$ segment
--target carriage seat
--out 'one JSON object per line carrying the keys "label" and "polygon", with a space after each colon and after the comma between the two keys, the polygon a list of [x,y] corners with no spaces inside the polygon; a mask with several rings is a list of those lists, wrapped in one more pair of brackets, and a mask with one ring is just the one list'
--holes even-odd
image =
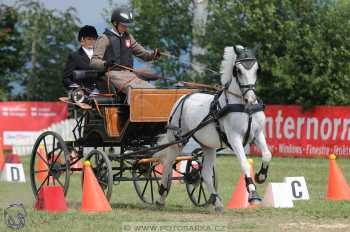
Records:
{"label": "carriage seat", "polygon": [[102,78],[101,78],[104,74],[104,73],[94,70],[77,70],[73,71],[73,82],[81,86],[88,88],[93,86],[97,84]]}

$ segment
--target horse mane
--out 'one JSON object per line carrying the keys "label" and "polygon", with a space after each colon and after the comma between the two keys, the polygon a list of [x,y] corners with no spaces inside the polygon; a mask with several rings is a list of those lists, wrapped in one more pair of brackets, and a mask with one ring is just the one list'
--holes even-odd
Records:
{"label": "horse mane", "polygon": [[234,50],[234,47],[225,47],[224,52],[223,59],[221,63],[220,71],[221,75],[221,84],[223,85],[227,83],[231,78],[235,60],[237,56]]}

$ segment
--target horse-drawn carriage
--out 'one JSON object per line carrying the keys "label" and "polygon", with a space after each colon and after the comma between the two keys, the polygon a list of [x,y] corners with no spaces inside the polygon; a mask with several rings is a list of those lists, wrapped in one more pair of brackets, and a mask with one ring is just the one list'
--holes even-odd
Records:
{"label": "horse-drawn carriage", "polygon": [[[61,100],[69,103],[73,108],[76,124],[72,131],[75,140],[65,142],[60,135],[52,131],[46,131],[39,136],[33,148],[30,166],[30,175],[33,193],[37,196],[41,188],[46,185],[61,185],[66,195],[68,191],[70,177],[73,172],[81,172],[83,168],[75,167],[82,159],[89,160],[95,175],[108,201],[111,197],[113,186],[123,181],[132,181],[138,197],[145,203],[154,204],[158,191],[162,170],[159,166],[160,160],[152,156],[167,146],[156,145],[160,134],[166,133],[166,126],[169,115],[174,103],[182,96],[192,92],[192,90],[183,88],[131,89],[127,101],[124,95],[116,90],[105,93],[93,93],[92,88],[81,87],[85,83],[81,83],[72,90],[69,98],[61,98]],[[187,192],[194,205],[201,206],[207,204],[208,198],[200,176],[201,166],[200,150],[196,150],[192,156],[181,156],[177,158],[173,166],[175,172],[181,174],[171,180],[182,180],[186,185]],[[176,164],[182,161],[187,161],[186,169],[181,171]],[[88,76],[91,80],[91,72],[76,72],[74,76]],[[45,178],[38,179],[39,173],[46,173]],[[38,165],[41,161],[45,165]]]}
{"label": "horse-drawn carriage", "polygon": [[[199,207],[212,203],[217,211],[223,212],[223,204],[217,192],[217,182],[215,172],[215,157],[217,149],[228,147],[234,152],[239,160],[245,179],[249,203],[258,204],[261,200],[256,190],[255,183],[263,183],[267,177],[269,163],[272,155],[268,148],[263,130],[265,121],[264,106],[256,94],[256,83],[259,67],[255,54],[255,49],[250,49],[239,46],[225,47],[221,70],[221,86],[214,94],[200,93],[190,94],[192,89],[130,89],[127,100],[117,92],[102,94],[96,94],[92,91],[77,88],[72,93],[73,104],[82,112],[77,112],[76,125],[73,130],[74,141],[65,141],[56,133],[48,131],[39,136],[34,146],[31,161],[31,178],[33,191],[36,197],[43,185],[61,185],[67,194],[71,172],[82,170],[73,166],[83,158],[91,161],[94,172],[108,200],[111,196],[113,183],[124,181],[132,181],[139,198],[146,203],[164,205],[173,179],[181,179],[186,185],[186,189],[191,201]],[[244,148],[248,143],[254,143],[261,152],[262,162],[260,170],[252,177]],[[201,148],[194,150],[190,156],[179,156],[183,146],[192,137],[197,141]],[[187,161],[185,170],[179,171],[175,165],[182,160]],[[161,156],[164,168],[162,173],[156,168],[160,160]],[[36,177],[38,173],[47,173],[46,178],[39,181]],[[45,162],[45,168],[38,168],[37,161]],[[172,177],[172,170],[180,173],[182,177]],[[165,133],[162,143],[158,143],[159,135]],[[156,191],[159,190],[159,198],[155,200]],[[85,154],[88,147],[93,148],[89,153]],[[117,151],[112,149],[118,147]]]}

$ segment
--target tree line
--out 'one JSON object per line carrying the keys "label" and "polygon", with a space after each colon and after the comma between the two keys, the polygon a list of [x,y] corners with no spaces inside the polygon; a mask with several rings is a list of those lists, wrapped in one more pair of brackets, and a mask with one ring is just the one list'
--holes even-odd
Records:
{"label": "tree line", "polygon": [[[249,47],[260,46],[257,56],[261,69],[257,87],[258,95],[268,104],[299,104],[305,107],[311,107],[315,105],[346,105],[350,103],[350,93],[347,89],[350,83],[350,2],[346,0],[249,0],[200,0],[177,0],[173,1],[163,0],[130,0],[130,6],[135,12],[135,25],[132,29],[132,33],[140,43],[151,48],[159,47],[164,53],[169,54],[154,64],[153,68],[165,76],[180,80],[191,80],[211,84],[219,82],[219,76],[207,70],[219,70],[224,47],[240,44]],[[13,31],[7,32],[2,28],[10,28],[5,25],[6,20],[0,20],[0,49],[6,51],[0,62],[0,99],[54,100],[62,94],[61,77],[66,55],[76,46],[75,39],[79,21],[75,16],[74,8],[61,12],[46,9],[31,0],[21,0],[22,4],[32,4],[37,7],[25,8],[16,7],[11,9],[9,14],[0,14],[13,24]],[[205,22],[202,26],[200,33],[196,33],[194,16],[199,3],[205,1]],[[10,92],[13,79],[25,87],[24,93],[17,95]],[[194,72],[190,64],[195,62],[199,62],[206,68],[204,72]],[[199,46],[203,49],[201,53],[194,53],[193,48]],[[107,17],[111,8],[106,8]],[[114,6],[114,2],[110,0],[110,4]],[[36,21],[29,18],[36,17]]]}

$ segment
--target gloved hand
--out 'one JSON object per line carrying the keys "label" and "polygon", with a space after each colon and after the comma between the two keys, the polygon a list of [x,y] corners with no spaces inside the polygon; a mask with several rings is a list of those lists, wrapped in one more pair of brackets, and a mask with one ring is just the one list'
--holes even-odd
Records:
{"label": "gloved hand", "polygon": [[157,48],[153,50],[155,51],[153,53],[152,57],[153,55],[153,60],[158,60],[160,58],[161,54],[160,50],[161,49]]}

